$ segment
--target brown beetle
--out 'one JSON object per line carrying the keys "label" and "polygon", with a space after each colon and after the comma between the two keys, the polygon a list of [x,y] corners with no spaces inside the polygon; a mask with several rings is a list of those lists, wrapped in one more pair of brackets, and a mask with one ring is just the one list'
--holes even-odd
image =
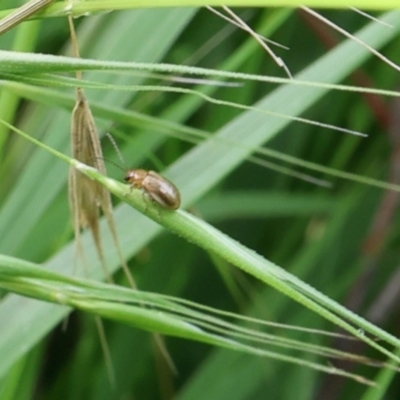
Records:
{"label": "brown beetle", "polygon": [[153,201],[165,209],[174,210],[179,208],[181,200],[179,191],[174,184],[154,171],[141,169],[132,169],[127,171],[124,180],[130,184],[132,188],[137,188],[142,189],[145,194]]}

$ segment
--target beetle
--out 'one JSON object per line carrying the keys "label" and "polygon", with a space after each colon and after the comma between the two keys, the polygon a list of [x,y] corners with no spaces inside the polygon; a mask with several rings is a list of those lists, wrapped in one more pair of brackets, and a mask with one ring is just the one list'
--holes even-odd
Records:
{"label": "beetle", "polygon": [[137,188],[142,189],[145,194],[154,202],[165,209],[171,210],[175,210],[179,208],[181,200],[179,191],[175,185],[167,179],[154,171],[141,169],[129,169],[126,174],[124,180],[131,185],[131,188]]}

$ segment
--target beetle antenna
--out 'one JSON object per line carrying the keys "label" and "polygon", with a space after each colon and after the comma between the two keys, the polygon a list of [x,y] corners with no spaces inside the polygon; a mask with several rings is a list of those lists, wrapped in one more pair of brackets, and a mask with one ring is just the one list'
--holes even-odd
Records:
{"label": "beetle antenna", "polygon": [[97,157],[95,156],[91,158],[96,159],[101,159],[108,162],[112,164],[116,167],[125,172],[125,169],[123,168],[112,160],[102,157]]}
{"label": "beetle antenna", "polygon": [[[120,150],[116,142],[110,133],[107,132],[106,135],[109,140],[114,148],[116,152],[119,159],[124,166],[126,166],[126,163]],[[106,160],[109,161],[111,160]]]}

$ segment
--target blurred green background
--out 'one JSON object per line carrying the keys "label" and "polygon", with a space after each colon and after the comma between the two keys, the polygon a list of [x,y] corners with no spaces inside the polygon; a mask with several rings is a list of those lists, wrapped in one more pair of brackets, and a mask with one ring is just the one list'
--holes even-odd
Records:
{"label": "blurred green background", "polygon": [[[195,200],[190,209],[222,231],[398,337],[398,258],[399,240],[396,193],[289,165],[293,171],[304,172],[333,184],[330,189],[260,166],[248,159]],[[24,399],[168,399],[359,399],[367,392],[365,386],[294,365],[249,356],[169,337],[165,341],[180,374],[173,377],[156,355],[148,334],[116,323],[104,322],[117,379],[115,387],[110,386],[93,318],[76,311],[69,316],[66,330],[61,323],[37,341],[37,345],[0,378],[1,398]],[[287,76],[246,32],[239,30],[206,9],[179,9],[119,11],[76,19],[81,57],[95,59],[180,64],[282,77]],[[400,102],[392,98],[337,91],[331,91],[309,107],[302,117],[367,134],[367,139],[293,121],[266,144],[268,148],[328,167],[399,184]],[[222,309],[298,326],[333,331],[337,329],[287,298],[165,230],[128,260],[140,289],[172,295]],[[67,197],[67,166],[2,127],[0,134],[0,253],[44,264],[57,255],[73,240]],[[261,9],[235,9],[236,13],[258,32],[290,49],[273,48],[294,75],[317,62],[345,38],[300,10]],[[87,89],[88,102],[130,110],[212,133],[228,125],[245,111],[208,103],[183,94]],[[198,146],[187,133],[174,137],[155,123],[135,127],[111,119],[99,111],[94,111],[100,134],[111,131],[130,166],[161,170]],[[32,135],[68,154],[71,105],[45,104],[42,97],[29,101],[4,88],[0,88],[0,116]],[[64,17],[25,23],[0,37],[0,49],[69,55],[69,27]],[[396,90],[399,84],[399,72],[372,56],[340,83]],[[251,106],[275,89],[276,85],[245,80],[240,87],[207,87],[214,97]],[[373,356],[377,355],[356,342],[326,339],[311,334],[272,328],[273,333]],[[116,85],[141,84],[171,84],[171,82],[119,73],[87,72],[84,78]],[[324,11],[322,15],[352,33],[373,22],[353,11]],[[379,51],[398,65],[400,39],[398,34]],[[394,379],[382,398],[399,399],[398,377]],[[378,370],[363,366],[345,366],[374,380]],[[102,140],[104,156],[120,163],[107,139]],[[109,165],[109,175],[122,180],[122,172]],[[4,8],[14,8],[18,2],[3,0]],[[58,91],[72,100],[73,88]],[[298,358],[312,360],[316,357],[299,351]],[[121,272],[116,272],[116,282],[126,282]],[[125,234],[122,243],[139,240]],[[264,125],[268,126],[271,116],[264,115]],[[176,85],[193,88],[191,84]],[[196,174],[196,164],[190,173]]]}

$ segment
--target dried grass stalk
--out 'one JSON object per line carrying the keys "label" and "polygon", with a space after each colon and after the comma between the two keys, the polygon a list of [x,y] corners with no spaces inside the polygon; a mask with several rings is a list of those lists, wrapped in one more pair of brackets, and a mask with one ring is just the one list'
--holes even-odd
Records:
{"label": "dried grass stalk", "polygon": [[[106,218],[122,267],[132,288],[136,288],[135,283],[123,257],[117,236],[115,224],[112,212],[112,205],[110,193],[103,187],[85,176],[75,169],[71,167],[69,175],[69,199],[78,253],[84,260],[84,253],[81,240],[81,229],[89,228],[92,234],[95,245],[105,274],[108,280],[112,281],[110,274],[106,266],[99,228],[99,218],[101,209]],[[85,97],[82,89],[78,87],[76,104],[72,113],[71,130],[71,139],[72,153],[73,157],[81,162],[94,167],[104,174],[106,174],[106,170],[97,130],[91,110]]]}

